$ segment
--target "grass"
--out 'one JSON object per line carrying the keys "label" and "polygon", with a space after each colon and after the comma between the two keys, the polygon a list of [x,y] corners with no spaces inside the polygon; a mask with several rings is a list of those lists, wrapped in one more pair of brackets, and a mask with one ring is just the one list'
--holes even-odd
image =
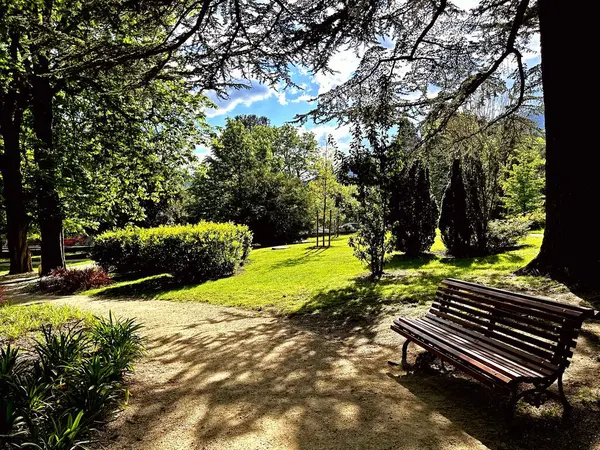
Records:
{"label": "grass", "polygon": [[40,329],[41,325],[51,325],[55,328],[77,320],[92,321],[92,316],[68,305],[60,305],[56,306],[48,303],[36,303],[27,305],[8,305],[0,307],[0,341],[11,341],[19,338],[29,333]]}
{"label": "grass", "polygon": [[169,274],[130,280],[119,281],[113,285],[87,292],[91,295],[100,296],[157,299],[176,301],[200,301],[227,306],[237,306],[255,309],[268,309],[282,314],[309,313],[326,309],[332,314],[366,314],[387,304],[408,304],[414,310],[427,306],[440,280],[451,277],[481,282],[497,286],[538,291],[557,286],[546,279],[534,277],[517,277],[511,273],[523,266],[538,253],[542,237],[529,235],[525,238],[519,248],[501,254],[478,258],[460,259],[446,258],[443,254],[444,246],[438,237],[431,250],[435,253],[418,258],[407,258],[401,254],[394,254],[386,266],[386,276],[376,284],[368,280],[365,269],[353,255],[347,244],[347,237],[334,238],[330,248],[315,248],[313,243],[293,245],[284,250],[259,249],[252,251],[249,261],[240,273],[232,277],[186,286],[177,285]]}

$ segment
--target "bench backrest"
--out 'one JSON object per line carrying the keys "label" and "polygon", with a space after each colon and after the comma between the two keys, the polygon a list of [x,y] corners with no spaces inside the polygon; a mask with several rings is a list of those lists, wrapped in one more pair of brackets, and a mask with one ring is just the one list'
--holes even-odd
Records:
{"label": "bench backrest", "polygon": [[551,366],[568,366],[575,347],[578,334],[584,320],[593,317],[597,313],[593,309],[568,305],[551,300],[512,292],[454,279],[447,279],[442,281],[436,294],[436,299],[429,313],[442,319],[449,321],[493,339],[502,347],[515,349]]}

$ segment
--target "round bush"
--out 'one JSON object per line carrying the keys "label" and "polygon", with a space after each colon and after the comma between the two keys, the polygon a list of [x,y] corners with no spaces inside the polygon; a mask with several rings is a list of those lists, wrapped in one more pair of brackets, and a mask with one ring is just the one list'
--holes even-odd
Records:
{"label": "round bush", "polygon": [[97,237],[92,250],[92,259],[105,268],[115,270],[120,273],[134,272],[146,274],[170,273],[179,279],[187,281],[203,281],[231,275],[248,257],[252,241],[252,235],[247,226],[224,223],[201,222],[195,225],[165,226],[147,229],[134,227],[107,232]]}

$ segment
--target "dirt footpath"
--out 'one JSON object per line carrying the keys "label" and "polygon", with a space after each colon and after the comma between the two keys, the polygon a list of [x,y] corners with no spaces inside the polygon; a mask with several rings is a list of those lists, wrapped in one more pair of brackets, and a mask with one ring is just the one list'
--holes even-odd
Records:
{"label": "dirt footpath", "polygon": [[[395,449],[506,448],[524,447],[555,448],[558,439],[570,439],[560,427],[560,419],[550,419],[550,425],[533,417],[514,438],[506,438],[506,426],[495,396],[477,384],[461,378],[438,375],[410,375],[387,364],[388,359],[397,359],[402,338],[384,330],[388,327],[382,322],[378,330],[338,333],[321,331],[297,321],[199,303],[180,303],[157,301],[98,300],[85,297],[74,297],[56,301],[73,304],[98,314],[114,313],[121,317],[135,317],[146,325],[148,355],[139,362],[131,383],[131,403],[103,434],[103,448],[118,450],[199,449]],[[589,431],[584,439],[578,429],[579,447],[592,448],[597,440]],[[541,425],[543,433],[533,437],[536,427]],[[588,370],[594,367],[591,363],[584,366]]]}

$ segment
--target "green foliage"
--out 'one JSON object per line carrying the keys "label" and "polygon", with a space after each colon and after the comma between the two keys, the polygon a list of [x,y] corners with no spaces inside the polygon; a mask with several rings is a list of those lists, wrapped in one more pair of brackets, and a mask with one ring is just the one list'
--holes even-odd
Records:
{"label": "green foliage", "polygon": [[365,265],[369,268],[371,275],[373,279],[380,279],[383,274],[385,263],[393,249],[391,235],[388,231],[386,226],[384,204],[381,192],[375,187],[365,187],[364,199],[359,214],[359,227],[357,235],[349,238],[348,242],[350,246],[354,251],[354,255]]}
{"label": "green foliage", "polygon": [[416,161],[409,169],[405,169],[392,179],[392,187],[389,218],[392,228],[395,248],[412,256],[426,252],[430,249],[434,242],[438,218],[438,207],[432,195],[428,169],[423,166],[422,162]]}
{"label": "green foliage", "polygon": [[74,326],[63,329],[54,330],[52,326],[43,325],[42,328],[42,339],[35,342],[34,350],[37,355],[40,369],[44,378],[55,382],[61,379],[67,369],[80,361],[89,344],[89,341],[81,328]]}
{"label": "green foliage", "polygon": [[252,241],[252,235],[247,226],[222,223],[201,222],[195,225],[167,226],[146,229],[133,227],[104,233],[96,238],[92,251],[92,258],[105,269],[115,268],[119,273],[136,272],[145,274],[162,273],[170,273],[183,281],[204,281],[230,275],[245,261],[249,253]]}
{"label": "green foliage", "polygon": [[209,103],[204,96],[192,94],[183,83],[174,81],[153,81],[143,89],[129,90],[126,95],[120,92],[122,82],[117,75],[101,82],[115,90],[109,94],[100,94],[92,90],[83,92],[79,97],[65,96],[58,99],[57,103],[62,113],[55,121],[54,127],[56,154],[60,156],[56,183],[67,220],[65,226],[97,230],[136,224],[143,226],[178,223],[186,219],[183,208],[184,186],[188,179],[196,145],[203,142],[206,129],[203,111]]}
{"label": "green foliage", "polygon": [[54,329],[49,326],[43,327],[43,337],[34,345],[35,357],[25,357],[16,349],[10,346],[0,348],[0,436],[10,448],[34,448],[46,450],[58,450],[78,448],[87,443],[86,438],[92,426],[102,420],[122,402],[127,400],[128,392],[123,383],[123,376],[131,370],[134,359],[142,354],[143,347],[138,333],[140,326],[131,320],[117,320],[111,316],[107,319],[97,319],[97,323],[91,330],[75,325],[67,329]]}
{"label": "green foliage", "polygon": [[517,149],[514,158],[512,165],[507,169],[507,176],[502,185],[504,191],[503,202],[510,215],[522,215],[539,214],[543,207],[544,199],[543,191],[545,186],[544,167],[545,162],[541,154],[545,144],[541,138]]}
{"label": "green foliage", "polygon": [[356,211],[358,205],[355,196],[355,186],[342,184],[339,180],[339,172],[331,155],[330,147],[334,147],[335,154],[339,155],[332,137],[328,136],[328,144],[325,148],[313,161],[312,171],[314,176],[308,184],[311,197],[311,214],[312,224],[318,217],[319,223],[319,228],[329,228],[329,216],[331,212],[334,227],[336,218],[342,223],[353,221]]}
{"label": "green foliage", "polygon": [[102,356],[105,360],[110,361],[114,375],[124,372],[132,370],[131,362],[142,355],[144,351],[143,343],[139,334],[142,325],[137,323],[132,319],[122,319],[116,318],[110,313],[108,318],[98,318],[91,329],[91,336],[98,349],[98,354]]}
{"label": "green foliage", "polygon": [[526,236],[531,226],[531,222],[523,217],[503,220],[494,220],[490,221],[488,228],[487,251],[490,253],[497,253],[516,246],[523,237]]}
{"label": "green foliage", "polygon": [[298,239],[301,233],[310,229],[310,200],[309,191],[303,178],[310,163],[316,144],[311,134],[298,134],[297,130],[288,126],[280,128],[263,125],[261,121],[253,121],[250,129],[240,120],[228,120],[222,132],[213,142],[212,155],[206,158],[204,165],[197,170],[190,190],[192,195],[190,214],[194,218],[221,222],[230,221],[247,225],[252,230],[255,242],[263,245],[292,242]]}
{"label": "green foliage", "polygon": [[460,160],[456,158],[453,164],[449,183],[443,196],[439,227],[441,232],[442,240],[449,254],[459,257],[464,257],[469,255],[472,251],[472,240],[473,230],[470,221],[467,194],[465,188]]}

